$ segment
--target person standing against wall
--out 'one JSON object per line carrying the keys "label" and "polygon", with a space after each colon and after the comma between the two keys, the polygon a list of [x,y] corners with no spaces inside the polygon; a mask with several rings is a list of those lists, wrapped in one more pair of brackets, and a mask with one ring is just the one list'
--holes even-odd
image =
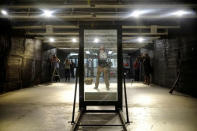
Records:
{"label": "person standing against wall", "polygon": [[51,80],[54,80],[55,77],[55,81],[59,81],[58,80],[60,81],[59,69],[59,65],[60,61],[58,57],[55,55],[53,55],[51,59],[52,75]]}
{"label": "person standing against wall", "polygon": [[139,81],[139,77],[140,65],[139,57],[137,57],[136,60],[135,60],[133,65],[134,69],[134,75],[135,81]]}
{"label": "person standing against wall", "polygon": [[74,72],[75,64],[71,59],[70,66],[70,73],[72,78],[74,78],[75,77]]}
{"label": "person standing against wall", "polygon": [[144,83],[148,85],[150,84],[150,76],[152,69],[150,63],[150,58],[148,54],[146,53],[143,58],[144,74]]}
{"label": "person standing against wall", "polygon": [[64,62],[65,76],[65,81],[70,81],[70,61],[67,59],[66,58]]}

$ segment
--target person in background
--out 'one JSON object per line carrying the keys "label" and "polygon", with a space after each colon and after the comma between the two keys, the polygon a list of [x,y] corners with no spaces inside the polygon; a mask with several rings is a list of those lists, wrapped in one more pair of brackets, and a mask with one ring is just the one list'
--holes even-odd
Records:
{"label": "person in background", "polygon": [[59,65],[60,61],[58,57],[55,55],[53,55],[51,59],[52,66],[58,68],[59,70]]}
{"label": "person in background", "polygon": [[90,77],[91,76],[92,66],[92,59],[90,57],[87,61],[86,65],[87,67],[87,77]]}
{"label": "person in background", "polygon": [[54,54],[51,59],[51,60],[52,74],[52,79],[55,79],[53,77],[56,76],[58,76],[58,78],[55,77],[56,82],[58,79],[60,82],[59,69],[59,65],[60,61],[58,57]]}
{"label": "person in background", "polygon": [[75,77],[74,72],[75,64],[71,59],[70,66],[70,73],[72,78],[74,78]]}
{"label": "person in background", "polygon": [[134,73],[135,77],[134,76],[135,80],[135,81],[139,81],[139,76],[140,66],[140,62],[139,57],[137,57],[133,64],[134,69]]}
{"label": "person in background", "polygon": [[144,83],[148,85],[150,84],[150,77],[151,71],[150,58],[148,54],[147,53],[143,56],[143,60],[144,74],[145,72],[144,77]]}
{"label": "person in background", "polygon": [[104,74],[104,79],[106,86],[107,90],[109,90],[109,83],[108,74],[109,68],[108,70],[109,66],[108,68],[107,56],[108,58],[107,53],[105,49],[103,44],[101,47],[100,45],[100,48],[98,56],[98,62],[97,73],[95,87],[94,89],[98,89],[100,75],[102,71]]}
{"label": "person in background", "polygon": [[71,64],[69,60],[66,58],[64,62],[65,76],[65,81],[68,81],[66,80],[70,81],[70,64]]}

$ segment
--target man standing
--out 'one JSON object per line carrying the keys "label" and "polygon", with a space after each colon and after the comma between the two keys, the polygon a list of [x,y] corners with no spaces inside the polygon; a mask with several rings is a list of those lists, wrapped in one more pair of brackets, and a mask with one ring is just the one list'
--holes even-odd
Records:
{"label": "man standing", "polygon": [[97,74],[96,78],[95,89],[98,89],[100,75],[102,71],[104,74],[104,79],[106,86],[107,90],[109,90],[109,86],[108,73],[108,69],[107,56],[107,52],[106,52],[104,47],[103,44],[100,48],[98,56],[98,63]]}
{"label": "man standing", "polygon": [[150,63],[150,58],[148,54],[146,53],[143,59],[144,73],[145,73],[144,78],[145,81],[143,82],[148,85],[150,84],[150,76],[152,69]]}
{"label": "man standing", "polygon": [[71,77],[74,78],[75,77],[74,72],[75,64],[71,59],[70,65],[70,69]]}
{"label": "man standing", "polygon": [[51,81],[55,80],[54,79],[54,77],[56,81],[59,80],[60,81],[59,69],[59,65],[60,61],[58,57],[55,55],[53,55],[51,59],[52,70],[52,74]]}

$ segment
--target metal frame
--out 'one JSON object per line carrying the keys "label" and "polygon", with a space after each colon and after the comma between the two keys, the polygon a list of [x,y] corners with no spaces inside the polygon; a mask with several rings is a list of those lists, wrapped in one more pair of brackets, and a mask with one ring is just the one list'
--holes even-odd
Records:
{"label": "metal frame", "polygon": [[[122,113],[122,110],[90,110],[86,111],[84,110],[80,110],[76,119],[76,121],[74,121],[75,113],[76,96],[78,80],[78,71],[77,71],[75,87],[74,97],[73,108],[72,119],[70,123],[74,126],[72,126],[72,131],[76,131],[80,126],[85,127],[93,127],[97,126],[95,127],[102,126],[104,127],[109,126],[122,126],[124,131],[127,131],[127,127],[126,126],[131,123],[129,120],[128,106],[127,101],[126,85],[125,82],[126,73],[124,73],[124,90],[125,98],[126,112],[127,120],[126,122]],[[109,125],[101,124],[80,124],[81,119],[83,115],[84,114],[88,112],[89,113],[114,113],[119,115],[120,120],[122,124],[107,124]]]}
{"label": "metal frame", "polygon": [[[77,118],[76,117],[76,122],[72,123],[73,126],[71,130],[73,131],[77,131],[78,129],[78,127],[116,127],[120,126],[122,127],[124,131],[127,131],[127,127],[126,126],[130,123],[125,122],[124,115],[123,117],[122,111],[118,110],[120,111],[113,111],[105,110],[107,111],[102,111],[99,113],[114,113],[118,115],[119,115],[119,116],[121,123],[122,124],[106,124],[108,125],[102,124],[80,124],[80,122],[82,118],[85,113],[88,113],[93,112],[91,111],[85,111],[87,112],[81,111],[79,112]],[[92,111],[98,113],[99,111]]]}
{"label": "metal frame", "polygon": [[[116,110],[122,110],[122,73],[122,39],[121,34],[122,32],[121,27],[120,25],[112,26],[96,26],[92,27],[85,25],[80,25],[80,36],[79,53],[79,90],[79,106],[80,110],[86,110],[86,106],[97,106],[95,105],[105,106],[114,105]],[[117,78],[118,85],[117,90],[118,96],[118,100],[116,101],[84,101],[84,30],[86,29],[92,30],[97,29],[113,29],[117,30],[117,41],[118,63],[118,80]]]}
{"label": "metal frame", "polygon": [[[124,131],[128,131],[126,127],[129,122],[127,101],[125,101],[126,107],[127,108],[126,110],[127,122],[126,122],[122,113],[123,96],[122,87],[122,78],[126,79],[123,76],[123,71],[122,69],[123,65],[122,46],[121,26],[111,26],[105,27],[101,26],[91,27],[82,25],[80,29],[80,39],[79,58],[79,66],[76,78],[74,99],[73,106],[73,111],[71,124],[73,125],[72,127],[72,131],[75,131],[79,129],[77,128],[81,126],[84,127],[93,127],[102,126],[104,127],[109,126],[113,127],[120,126],[122,127]],[[117,31],[117,42],[118,62],[118,88],[117,86],[118,100],[116,101],[85,101],[84,98],[84,29],[116,29]],[[80,124],[81,119],[85,113],[113,113],[118,114],[121,122],[121,124],[106,124],[108,125],[102,124]],[[111,105],[115,106],[115,110],[88,110],[87,111],[86,106],[97,106],[95,105],[107,106]],[[74,120],[75,113],[76,95],[78,79],[79,76],[79,112],[77,117],[75,121]],[[126,89],[125,80],[124,81],[124,85],[125,99],[127,99],[126,93]]]}

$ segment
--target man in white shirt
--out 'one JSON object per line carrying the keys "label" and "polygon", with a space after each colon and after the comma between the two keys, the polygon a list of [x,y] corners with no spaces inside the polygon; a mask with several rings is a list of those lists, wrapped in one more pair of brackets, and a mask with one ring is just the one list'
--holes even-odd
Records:
{"label": "man in white shirt", "polygon": [[98,58],[98,63],[97,74],[96,78],[95,89],[98,89],[100,75],[102,71],[104,74],[104,79],[106,86],[107,90],[109,90],[109,84],[108,73],[108,69],[107,56],[107,52],[106,52],[104,47],[103,44],[100,48]]}

